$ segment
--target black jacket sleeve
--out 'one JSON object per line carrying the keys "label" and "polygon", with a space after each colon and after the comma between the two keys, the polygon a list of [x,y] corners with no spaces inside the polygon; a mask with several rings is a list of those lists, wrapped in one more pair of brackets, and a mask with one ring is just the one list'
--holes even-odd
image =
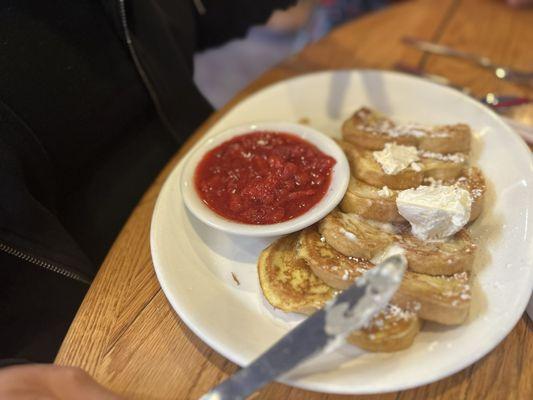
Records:
{"label": "black jacket sleeve", "polygon": [[[203,0],[207,12],[200,14],[191,0],[84,0],[62,1],[6,0],[0,4],[0,173],[0,358],[26,358],[32,361],[51,361],[102,258],[132,208],[171,155],[212,112],[212,108],[193,82],[193,54],[198,49],[219,44],[231,38],[244,35],[249,26],[266,21],[273,9],[286,6],[292,1]],[[97,237],[106,237],[94,250]]]}
{"label": "black jacket sleeve", "polygon": [[44,269],[7,254],[0,252],[0,328],[0,365],[12,365],[26,359],[32,362],[52,362],[65,335],[79,305],[88,289],[87,285]]}

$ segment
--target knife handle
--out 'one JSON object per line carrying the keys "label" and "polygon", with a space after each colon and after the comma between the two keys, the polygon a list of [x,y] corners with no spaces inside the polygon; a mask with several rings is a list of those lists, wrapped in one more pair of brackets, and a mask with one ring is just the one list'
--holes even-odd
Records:
{"label": "knife handle", "polygon": [[201,400],[241,400],[295,367],[308,358],[322,350],[331,338],[324,331],[326,312],[322,309],[314,313],[312,317],[300,324],[287,335],[283,337],[247,367],[240,370],[232,376],[201,397]]}

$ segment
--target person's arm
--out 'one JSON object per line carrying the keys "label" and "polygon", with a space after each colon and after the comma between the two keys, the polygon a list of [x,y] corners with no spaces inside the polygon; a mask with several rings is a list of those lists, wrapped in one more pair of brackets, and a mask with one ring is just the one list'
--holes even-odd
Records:
{"label": "person's arm", "polygon": [[0,369],[0,399],[19,400],[41,399],[58,400],[119,400],[123,398],[112,393],[100,385],[81,369],[73,367],[67,367],[45,364],[30,364],[13,366]]}

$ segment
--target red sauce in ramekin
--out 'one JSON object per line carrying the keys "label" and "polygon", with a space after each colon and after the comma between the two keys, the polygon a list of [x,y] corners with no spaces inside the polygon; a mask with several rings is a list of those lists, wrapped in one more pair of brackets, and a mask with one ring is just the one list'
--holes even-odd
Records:
{"label": "red sauce in ramekin", "polygon": [[195,170],[195,187],[202,201],[216,213],[230,220],[250,224],[272,224],[290,220],[303,214],[319,202],[324,196],[330,184],[332,169],[336,162],[335,159],[325,154],[312,144],[294,135],[288,133],[259,131],[237,136],[223,143],[206,153]]}

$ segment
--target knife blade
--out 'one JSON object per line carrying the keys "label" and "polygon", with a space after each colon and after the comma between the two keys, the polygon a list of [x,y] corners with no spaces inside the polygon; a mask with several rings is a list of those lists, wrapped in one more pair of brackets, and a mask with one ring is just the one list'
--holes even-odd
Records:
{"label": "knife blade", "polygon": [[370,322],[371,318],[386,306],[400,285],[406,266],[406,261],[404,255],[398,254],[388,258],[356,280],[354,284],[327,303],[323,309],[319,310],[309,317],[283,337],[248,366],[244,368],[203,396],[200,400],[234,400],[243,399],[269,382],[288,372],[310,357],[315,356],[325,351],[331,351],[340,346],[344,342],[344,338],[352,331],[363,327]]}

